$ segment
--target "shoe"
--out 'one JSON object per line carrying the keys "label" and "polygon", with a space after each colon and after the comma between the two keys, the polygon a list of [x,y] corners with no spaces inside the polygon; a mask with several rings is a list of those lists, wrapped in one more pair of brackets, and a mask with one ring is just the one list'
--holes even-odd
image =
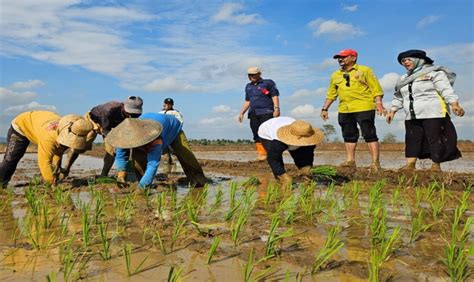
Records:
{"label": "shoe", "polygon": [[430,169],[431,172],[442,172],[440,163],[434,163],[434,161]]}
{"label": "shoe", "polygon": [[265,155],[258,155],[256,160],[259,161],[263,161],[267,160],[267,156]]}
{"label": "shoe", "polygon": [[292,177],[289,174],[285,173],[279,176],[278,175],[278,180],[281,187],[284,188],[292,187],[293,181]]}
{"label": "shoe", "polygon": [[311,172],[311,168],[313,167],[309,166],[306,166],[301,168],[300,167],[299,172],[302,174],[310,174]]}
{"label": "shoe", "polygon": [[349,168],[356,168],[356,164],[354,160],[350,161],[347,161],[339,165],[340,167]]}
{"label": "shoe", "polygon": [[258,154],[257,159],[257,161],[265,161],[267,158],[267,153],[262,143],[258,142],[255,143],[256,147],[256,150]]}

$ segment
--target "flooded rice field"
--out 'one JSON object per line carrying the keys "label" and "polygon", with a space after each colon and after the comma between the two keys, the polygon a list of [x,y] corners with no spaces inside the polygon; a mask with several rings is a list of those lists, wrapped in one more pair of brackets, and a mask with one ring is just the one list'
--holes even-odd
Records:
{"label": "flooded rice field", "polygon": [[[85,280],[90,281],[126,280],[145,281],[395,281],[460,281],[472,279],[469,275],[474,263],[474,222],[472,166],[465,165],[466,170],[456,172],[432,173],[421,170],[411,174],[399,174],[390,169],[398,166],[395,159],[382,160],[383,172],[377,175],[368,175],[363,163],[354,171],[322,167],[316,174],[296,176],[293,187],[279,187],[273,179],[266,163],[246,162],[254,158],[254,152],[196,152],[210,181],[208,187],[197,189],[188,188],[179,164],[168,165],[163,161],[156,179],[157,186],[143,194],[130,189],[117,194],[113,178],[95,178],[102,166],[102,160],[81,155],[65,182],[55,187],[43,186],[34,175],[39,175],[34,154],[27,154],[20,164],[9,188],[0,191],[0,277],[6,281],[32,280],[65,281]],[[316,164],[335,164],[343,160],[334,157],[316,154]],[[289,172],[296,175],[296,170],[289,164]]]}

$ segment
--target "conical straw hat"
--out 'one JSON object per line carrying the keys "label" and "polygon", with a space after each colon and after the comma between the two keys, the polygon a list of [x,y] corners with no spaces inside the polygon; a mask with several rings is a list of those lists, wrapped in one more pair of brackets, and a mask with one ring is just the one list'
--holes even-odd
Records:
{"label": "conical straw hat", "polygon": [[290,124],[282,127],[277,130],[277,135],[280,140],[284,143],[288,145],[295,146],[307,146],[316,145],[322,142],[324,138],[324,133],[318,128],[313,128],[311,124],[305,121],[301,120],[296,120]]}
{"label": "conical straw hat", "polygon": [[88,134],[92,131],[93,127],[92,123],[91,123],[79,115],[70,114],[65,116],[60,119],[58,125],[58,129],[59,133],[57,138],[57,142],[61,144],[70,148],[75,149],[81,150],[85,148],[86,144],[86,138]]}
{"label": "conical straw hat", "polygon": [[162,130],[162,125],[158,122],[154,120],[149,119],[145,119],[127,118],[116,127],[112,129],[105,139],[105,142],[116,148],[121,148],[126,149],[139,147],[148,143],[154,140],[161,134]]}

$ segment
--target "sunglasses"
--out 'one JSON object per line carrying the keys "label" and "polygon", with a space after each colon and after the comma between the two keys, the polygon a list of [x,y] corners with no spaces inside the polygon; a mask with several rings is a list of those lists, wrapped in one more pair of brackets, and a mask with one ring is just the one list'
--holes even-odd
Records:
{"label": "sunglasses", "polygon": [[350,75],[346,73],[342,75],[344,76],[343,77],[346,81],[346,86],[349,87],[350,87]]}

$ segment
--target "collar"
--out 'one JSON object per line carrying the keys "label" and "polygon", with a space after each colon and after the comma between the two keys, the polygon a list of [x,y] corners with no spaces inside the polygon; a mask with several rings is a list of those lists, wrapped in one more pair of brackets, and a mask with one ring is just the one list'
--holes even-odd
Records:
{"label": "collar", "polygon": [[[355,63],[349,71],[347,71],[348,72],[349,72],[353,70],[358,70],[359,65],[356,63],[356,65]],[[346,72],[346,71],[344,71],[342,68],[338,70],[341,72],[341,73]]]}

